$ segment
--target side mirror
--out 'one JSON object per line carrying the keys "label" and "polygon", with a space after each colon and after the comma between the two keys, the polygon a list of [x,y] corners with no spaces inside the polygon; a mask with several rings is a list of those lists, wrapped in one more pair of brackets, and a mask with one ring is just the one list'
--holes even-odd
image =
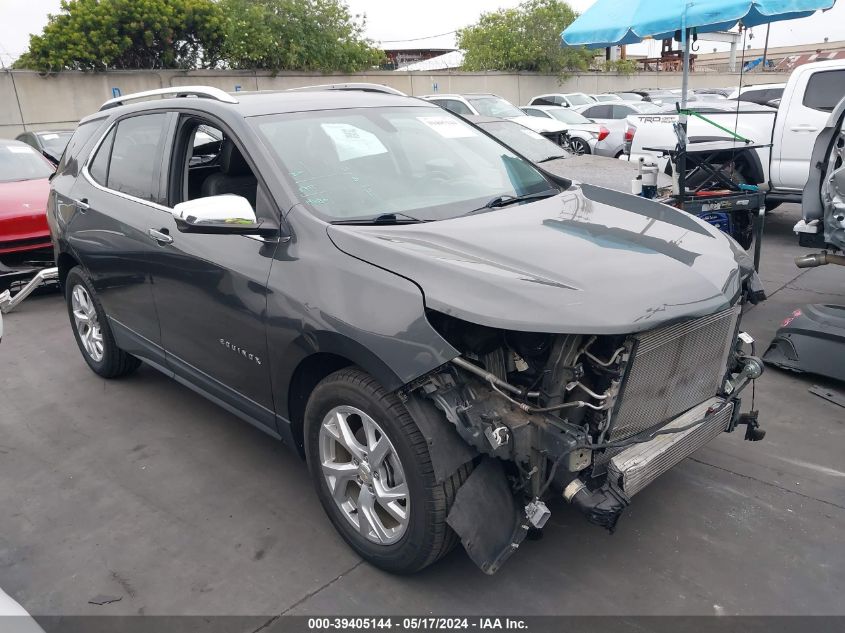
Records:
{"label": "side mirror", "polygon": [[278,233],[278,227],[264,227],[257,218],[254,210],[248,200],[241,196],[228,194],[200,198],[177,204],[173,210],[178,231],[186,233],[213,234],[274,235]]}

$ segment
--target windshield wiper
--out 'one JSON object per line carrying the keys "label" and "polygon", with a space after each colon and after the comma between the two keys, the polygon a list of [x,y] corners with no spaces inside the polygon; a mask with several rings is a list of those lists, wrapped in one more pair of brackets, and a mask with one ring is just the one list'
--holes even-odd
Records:
{"label": "windshield wiper", "polygon": [[371,218],[365,218],[345,220],[333,221],[332,224],[347,225],[356,225],[360,224],[364,225],[377,224],[389,225],[404,224],[410,224],[427,222],[430,220],[422,220],[403,213],[392,212],[378,215]]}
{"label": "windshield wiper", "polygon": [[473,210],[467,213],[467,215],[481,211],[490,209],[499,208],[523,202],[544,199],[558,195],[560,192],[556,190],[545,190],[547,191],[537,193],[517,195],[515,196],[506,194],[498,196],[492,199],[482,207]]}
{"label": "windshield wiper", "polygon": [[567,159],[572,155],[566,154],[560,155],[552,155],[542,159],[543,160],[535,161],[539,164],[545,163],[557,159]]}

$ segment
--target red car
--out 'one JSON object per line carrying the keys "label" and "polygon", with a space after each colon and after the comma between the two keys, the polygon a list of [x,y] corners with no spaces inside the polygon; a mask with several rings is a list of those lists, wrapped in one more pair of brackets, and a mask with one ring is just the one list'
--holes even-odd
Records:
{"label": "red car", "polygon": [[19,265],[34,260],[52,259],[52,245],[46,215],[46,208],[49,192],[49,177],[54,171],[53,165],[43,156],[27,144],[10,140],[0,140],[0,263],[6,267]]}

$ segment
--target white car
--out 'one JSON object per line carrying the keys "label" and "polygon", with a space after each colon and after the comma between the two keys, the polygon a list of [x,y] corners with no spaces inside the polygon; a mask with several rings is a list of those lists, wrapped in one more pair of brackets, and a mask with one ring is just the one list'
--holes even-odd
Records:
{"label": "white car", "polygon": [[[708,101],[691,104],[695,110],[722,126],[761,146],[750,152],[750,164],[742,165],[742,175],[748,183],[761,185],[768,189],[766,207],[773,208],[782,202],[799,202],[810,171],[811,154],[818,133],[824,127],[831,112],[845,95],[845,60],[839,59],[801,65],[793,71],[783,91],[783,97],[778,109],[746,101]],[[662,169],[666,164],[666,159],[644,148],[674,146],[677,142],[673,126],[679,117],[672,106],[650,114],[635,114],[627,117],[626,141],[630,144],[630,159],[635,161],[642,157],[650,160],[657,159]],[[729,134],[696,117],[689,117],[687,134],[690,142],[732,138]]]}
{"label": "white car", "polygon": [[760,84],[745,86],[740,90],[739,88],[735,89],[727,98],[733,100],[746,101],[765,105],[769,102],[776,99],[781,99],[787,84],[783,83],[771,83],[769,84]]}
{"label": "white car", "polygon": [[555,120],[567,126],[567,131],[570,138],[569,148],[575,155],[591,154],[596,153],[597,144],[604,140],[609,133],[608,129],[598,123],[592,121],[572,109],[559,106],[530,105],[522,107],[522,111],[531,116]]}
{"label": "white car", "polygon": [[566,125],[555,120],[544,117],[530,116],[500,96],[489,93],[479,93],[475,94],[445,94],[425,95],[420,98],[436,103],[443,108],[461,116],[482,116],[508,119],[513,120],[560,145],[563,140],[562,133],[568,130]]}
{"label": "white car", "polygon": [[641,114],[659,111],[662,107],[650,102],[640,101],[627,102],[620,99],[619,101],[593,104],[576,108],[575,112],[600,125],[608,130],[608,134],[603,137],[595,148],[595,153],[600,155],[618,158],[625,153],[625,142],[624,137],[627,126],[626,118],[632,114]]}
{"label": "white car", "polygon": [[534,97],[529,101],[529,105],[543,105],[569,107],[576,107],[596,103],[595,99],[589,95],[579,92],[574,93],[554,93],[539,95]]}

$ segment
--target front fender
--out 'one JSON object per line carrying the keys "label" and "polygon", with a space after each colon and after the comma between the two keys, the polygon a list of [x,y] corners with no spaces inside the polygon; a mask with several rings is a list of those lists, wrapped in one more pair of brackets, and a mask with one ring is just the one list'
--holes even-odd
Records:
{"label": "front fender", "polygon": [[276,409],[278,414],[289,419],[288,391],[296,369],[304,359],[317,353],[330,354],[343,358],[367,371],[386,389],[394,390],[442,365],[459,354],[431,325],[426,317],[422,290],[410,280],[342,252],[330,240],[324,223],[303,211],[294,209],[288,217],[295,237],[278,248],[271,268],[268,297],[268,344]]}

